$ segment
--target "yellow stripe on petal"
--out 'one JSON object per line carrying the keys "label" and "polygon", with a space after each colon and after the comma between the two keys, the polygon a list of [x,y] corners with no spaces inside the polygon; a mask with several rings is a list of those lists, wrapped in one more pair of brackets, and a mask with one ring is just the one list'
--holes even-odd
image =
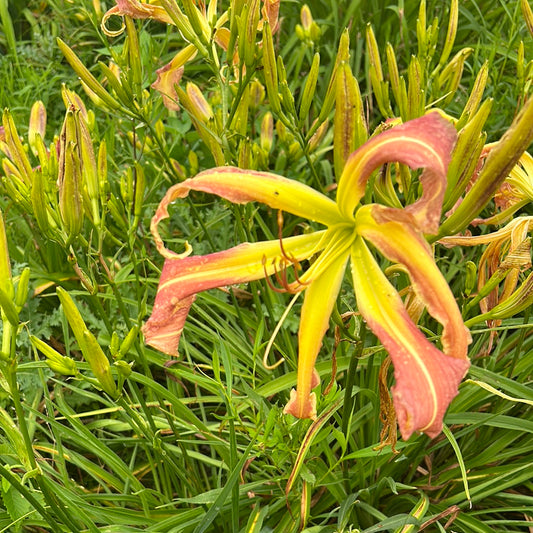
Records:
{"label": "yellow stripe on petal", "polygon": [[315,362],[321,347],[323,338],[329,326],[329,320],[339,292],[344,275],[345,268],[349,257],[348,253],[344,253],[328,266],[327,270],[309,284],[306,292],[301,314],[299,334],[299,344],[297,390],[291,392],[291,398],[284,411],[300,418],[316,418],[316,399],[312,389],[318,385],[318,377],[315,370]]}
{"label": "yellow stripe on petal", "polygon": [[[152,314],[142,329],[146,343],[170,355],[177,355],[179,340],[190,308],[197,293],[210,289],[260,279],[272,274],[286,265],[286,258],[281,249],[279,240],[249,244],[245,243],[228,250],[203,256],[195,256],[179,259],[174,258],[166,259],[164,265],[159,284]],[[283,239],[283,251],[293,260],[300,261],[309,257],[319,250],[324,231]]]}
{"label": "yellow stripe on petal", "polygon": [[430,343],[411,320],[398,294],[382,272],[362,238],[358,238],[352,247],[352,272],[359,310],[371,329],[381,342],[390,355],[394,365],[396,383],[392,389],[394,404],[402,436],[406,441],[414,431],[424,432],[431,437],[437,436],[442,429],[442,422],[447,407],[458,391],[458,386],[469,366],[469,360],[448,357]]}

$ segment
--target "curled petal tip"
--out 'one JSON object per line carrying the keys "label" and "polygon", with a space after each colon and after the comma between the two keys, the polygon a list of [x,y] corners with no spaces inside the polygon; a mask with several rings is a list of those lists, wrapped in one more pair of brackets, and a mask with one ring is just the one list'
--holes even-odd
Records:
{"label": "curled petal tip", "polygon": [[449,404],[458,393],[458,387],[470,365],[469,360],[450,358],[435,349],[431,355],[431,359],[437,359],[434,365],[428,365],[429,373],[434,374],[427,384],[422,377],[404,375],[400,364],[395,368],[396,384],[392,389],[394,404],[401,433],[403,440],[408,440],[415,431],[424,433],[431,438],[438,436],[442,430],[443,418]]}
{"label": "curled petal tip", "polygon": [[302,398],[295,389],[292,389],[290,395],[290,399],[285,408],[284,409],[284,414],[291,414],[298,418],[309,418],[315,421],[316,417],[316,396],[313,391],[307,398]]}

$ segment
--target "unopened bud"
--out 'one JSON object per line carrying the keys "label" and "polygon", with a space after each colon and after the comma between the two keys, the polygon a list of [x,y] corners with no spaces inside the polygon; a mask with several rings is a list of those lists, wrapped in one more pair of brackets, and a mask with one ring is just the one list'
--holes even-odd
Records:
{"label": "unopened bud", "polygon": [[109,360],[101,348],[93,334],[88,330],[84,321],[74,301],[68,293],[59,286],[56,291],[61,303],[63,310],[80,348],[85,359],[89,364],[98,382],[104,391],[108,393],[111,397],[116,397],[117,391],[116,386],[111,372]]}
{"label": "unopened bud", "polygon": [[261,135],[260,140],[261,148],[268,153],[272,149],[273,136],[273,132],[274,126],[273,117],[271,113],[267,112],[264,116],[261,123]]}
{"label": "unopened bud", "polygon": [[46,363],[50,369],[59,374],[67,376],[76,376],[78,373],[75,360],[61,354],[44,342],[36,337],[30,335],[30,340],[33,346],[43,354],[46,358]]}
{"label": "unopened bud", "polygon": [[301,124],[303,124],[307,117],[315,94],[318,77],[320,62],[320,54],[317,52],[314,57],[304,88],[302,95],[299,113],[299,119]]}
{"label": "unopened bud", "polygon": [[39,136],[43,140],[45,133],[47,116],[45,107],[42,101],[36,101],[31,108],[28,135],[28,142],[35,156],[38,152],[36,141],[36,137]]}
{"label": "unopened bud", "polygon": [[281,112],[279,93],[277,69],[271,29],[269,24],[266,21],[263,27],[263,71],[267,93],[272,109],[276,114]]}
{"label": "unopened bud", "polygon": [[210,105],[205,98],[198,86],[191,82],[187,82],[186,91],[189,98],[191,109],[187,109],[194,117],[199,119],[204,124],[213,118],[213,111]]}

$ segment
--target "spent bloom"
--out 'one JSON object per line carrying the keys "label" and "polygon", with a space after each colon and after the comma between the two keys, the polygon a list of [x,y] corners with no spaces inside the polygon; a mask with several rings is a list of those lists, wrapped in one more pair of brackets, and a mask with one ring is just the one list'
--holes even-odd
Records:
{"label": "spent bloom", "polygon": [[[392,358],[396,382],[391,391],[402,437],[406,439],[416,430],[433,437],[441,432],[443,416],[469,366],[467,351],[470,338],[452,293],[436,264],[424,234],[437,234],[449,161],[456,137],[454,127],[438,113],[433,113],[391,128],[373,137],[349,156],[338,184],[336,201],[302,183],[274,174],[230,167],[220,167],[205,171],[169,189],[153,217],[151,230],[159,251],[165,259],[152,314],[143,329],[146,343],[168,354],[177,355],[179,340],[191,305],[197,293],[213,288],[246,282],[275,275],[290,292],[306,291],[300,319],[297,385],[284,411],[300,418],[316,418],[316,397],[313,389],[320,383],[315,364],[349,262],[359,311]],[[227,250],[203,256],[191,256],[191,246],[179,254],[166,249],[158,231],[158,223],[169,216],[168,205],[175,200],[186,197],[190,191],[200,191],[216,195],[234,203],[257,201],[279,210],[307,219],[326,227],[310,233],[256,243],[244,243]],[[423,193],[417,201],[403,208],[395,208],[377,204],[360,204],[372,171],[389,162],[400,162],[414,169],[423,169],[420,179]],[[398,293],[382,271],[373,250],[403,267],[409,276],[415,293],[424,303],[428,311],[442,326],[441,349],[429,341],[411,319]],[[302,261],[309,265],[302,274],[296,274]],[[295,275],[289,281],[288,272],[293,269]]]}

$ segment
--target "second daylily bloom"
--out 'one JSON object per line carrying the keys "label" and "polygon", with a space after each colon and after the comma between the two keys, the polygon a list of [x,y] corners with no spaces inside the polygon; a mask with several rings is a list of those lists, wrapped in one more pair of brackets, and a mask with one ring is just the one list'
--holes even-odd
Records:
{"label": "second daylily bloom", "polygon": [[[433,437],[441,431],[443,416],[469,366],[467,351],[470,338],[452,293],[434,261],[431,249],[424,238],[425,233],[437,234],[445,187],[447,167],[456,136],[454,127],[437,113],[430,114],[394,127],[373,137],[350,156],[339,181],[336,201],[299,182],[269,173],[225,167],[208,170],[169,189],[152,220],[152,230],[157,246],[165,261],[152,314],[143,329],[147,344],[175,356],[187,315],[197,293],[208,289],[255,280],[276,274],[290,292],[306,291],[301,313],[297,385],[284,411],[300,418],[315,418],[316,398],[312,389],[320,382],[314,367],[349,260],[359,311],[393,359],[396,383],[391,390],[402,436],[405,440],[416,430]],[[190,256],[190,245],[181,255],[166,249],[158,232],[158,223],[169,216],[168,207],[172,201],[187,196],[190,190],[214,194],[235,203],[258,201],[276,209],[309,219],[326,227],[313,233],[264,242],[241,244],[228,250],[203,256]],[[373,171],[387,162],[401,162],[414,169],[424,168],[420,181],[424,191],[418,201],[402,209],[373,204],[360,205],[369,178]],[[410,318],[397,291],[386,278],[369,248],[368,242],[389,260],[403,265],[410,277],[413,289],[435,319],[442,324],[441,350],[427,340]],[[287,281],[287,269],[294,267],[295,274],[301,261],[313,259],[306,271],[291,282]]]}

